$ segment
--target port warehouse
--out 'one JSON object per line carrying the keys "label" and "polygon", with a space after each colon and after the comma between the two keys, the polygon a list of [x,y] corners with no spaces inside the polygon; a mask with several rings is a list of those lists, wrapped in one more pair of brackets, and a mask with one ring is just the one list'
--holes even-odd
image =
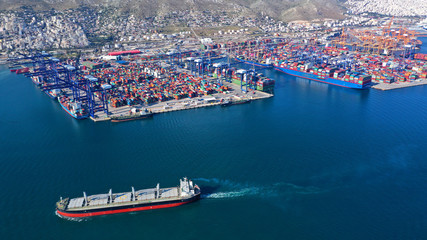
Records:
{"label": "port warehouse", "polygon": [[[58,84],[54,79],[43,79],[43,74],[31,73],[29,74],[37,84],[52,97],[58,99],[65,110],[75,117],[81,117],[91,115],[78,98],[92,98],[92,105],[103,111],[108,111],[108,107],[115,108],[160,102],[205,96],[216,93],[227,93],[233,89],[221,83],[228,74],[228,81],[240,79],[240,85],[245,85],[246,91],[257,90],[272,91],[275,81],[253,74],[247,77],[244,73],[238,76],[235,68],[230,68],[223,64],[208,64],[205,60],[197,63],[198,58],[184,63],[185,67],[192,70],[192,74],[187,71],[178,71],[161,67],[157,60],[164,59],[170,60],[170,56],[139,56],[140,52],[128,51],[119,53],[119,55],[133,55],[125,60],[109,61],[103,61],[95,59],[84,59],[79,67],[84,73],[72,76],[74,82],[83,86],[83,90],[90,89],[94,97],[89,97],[87,92],[77,89],[76,94],[65,85]],[[75,70],[76,61],[69,59],[61,63],[56,59],[49,57],[46,61],[55,62],[55,66],[62,69],[71,67]],[[203,73],[211,76],[209,81]],[[34,68],[37,73],[41,67]],[[10,70],[17,72],[20,68]],[[116,52],[110,55],[118,56]]]}
{"label": "port warehouse", "polygon": [[[182,53],[162,54],[149,56],[143,54],[139,51],[125,51],[108,53],[112,60],[93,59],[82,61],[81,68],[87,76],[93,76],[93,87],[104,91],[97,91],[92,94],[98,99],[104,99],[104,106],[116,107],[167,101],[209,95],[213,93],[226,92],[231,90],[220,82],[225,79],[249,90],[271,91],[274,86],[274,81],[266,78],[254,78],[247,74],[238,74],[238,70],[225,65],[216,66],[206,61],[206,56],[213,57],[220,56],[219,49],[224,53],[256,63],[306,72],[321,78],[333,78],[364,85],[371,81],[387,83],[415,81],[419,78],[426,78],[425,55],[419,53],[413,54],[406,58],[402,57],[386,56],[351,52],[345,47],[324,47],[281,39],[265,39],[242,42],[229,42],[225,44],[213,44],[204,46],[206,55],[202,56],[203,60],[192,57],[192,52]],[[184,65],[187,71],[179,72],[160,67],[159,61]],[[218,81],[208,81],[203,74],[207,74],[214,78],[218,78]],[[15,72],[24,73],[28,72],[29,68],[17,68]],[[65,97],[65,102],[70,106],[68,102],[77,101],[76,98]],[[73,60],[66,60],[62,65],[71,65],[75,64]],[[45,85],[53,85],[46,81]],[[121,56],[127,59],[122,60]]]}

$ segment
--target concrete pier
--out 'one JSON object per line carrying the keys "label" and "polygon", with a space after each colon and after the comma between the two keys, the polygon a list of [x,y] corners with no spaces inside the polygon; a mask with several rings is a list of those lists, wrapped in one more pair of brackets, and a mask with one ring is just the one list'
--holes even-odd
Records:
{"label": "concrete pier", "polygon": [[419,79],[412,82],[402,82],[386,83],[378,83],[372,87],[372,88],[385,91],[386,90],[390,90],[403,88],[416,86],[425,85],[427,84],[427,79]]}
{"label": "concrete pier", "polygon": [[[271,94],[259,91],[255,91],[251,90],[246,93],[240,90],[240,86],[231,83],[225,82],[224,85],[226,85],[233,90],[228,93],[217,93],[209,95],[201,96],[194,98],[188,98],[177,100],[173,100],[146,105],[123,106],[116,108],[109,107],[110,114],[108,116],[103,112],[98,112],[95,114],[95,118],[89,118],[96,122],[102,121],[106,121],[110,120],[112,116],[128,115],[132,108],[142,109],[146,109],[156,114],[184,110],[199,108],[205,107],[216,106],[221,104],[220,100],[229,98],[234,100],[245,99],[255,100],[268,98],[274,96]],[[206,100],[211,98],[215,98],[215,101],[210,102],[206,102]]]}

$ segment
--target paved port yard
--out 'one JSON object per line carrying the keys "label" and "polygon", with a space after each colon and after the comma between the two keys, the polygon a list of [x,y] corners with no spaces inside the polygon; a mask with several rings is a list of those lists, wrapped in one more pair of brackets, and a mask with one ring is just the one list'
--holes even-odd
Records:
{"label": "paved port yard", "polygon": [[403,88],[416,86],[425,85],[427,84],[427,79],[420,79],[410,82],[403,82],[385,83],[373,83],[376,84],[372,86],[373,89],[384,90],[390,90]]}
{"label": "paved port yard", "polygon": [[[113,107],[110,103],[109,108],[109,112],[108,116],[105,112],[100,111],[95,113],[95,117],[90,117],[90,119],[96,122],[101,121],[107,121],[116,116],[128,116],[133,108],[144,110],[146,109],[156,114],[182,110],[213,106],[220,105],[222,100],[230,99],[235,101],[248,99],[253,100],[268,98],[273,96],[273,94],[267,93],[260,91],[248,89],[247,93],[241,90],[240,85],[227,82],[224,79],[221,83],[225,86],[229,87],[229,91],[223,92],[219,91],[206,95],[199,95],[198,97],[188,98],[183,98],[178,100],[172,99],[166,101],[150,103],[142,103]],[[147,66],[157,64],[163,68],[169,68],[171,65],[163,61],[142,61],[138,59],[127,59],[131,62]],[[189,76],[193,76],[190,71],[190,70],[176,66],[177,68],[175,74],[179,74],[183,73]],[[211,84],[217,83],[219,79],[206,75],[202,78]],[[167,73],[158,79],[166,79],[170,77]],[[119,67],[121,67],[114,63],[110,65],[112,69]],[[102,79],[104,78],[101,76],[93,75]],[[86,73],[91,75],[93,74],[89,71]],[[196,79],[197,75],[193,75]]]}
{"label": "paved port yard", "polygon": [[[241,91],[238,85],[226,82],[223,82],[223,84],[233,89],[227,93],[217,93],[209,95],[202,96],[194,98],[188,98],[177,100],[173,100],[145,105],[140,104],[132,106],[123,106],[116,108],[109,106],[109,115],[103,112],[98,112],[95,114],[95,118],[90,118],[96,122],[101,121],[105,121],[110,120],[111,116],[129,115],[129,111],[133,108],[142,109],[147,109],[154,113],[161,113],[205,107],[216,106],[221,104],[221,99],[225,99],[230,98],[235,100],[244,99],[249,99],[253,100],[262,99],[268,98],[273,96],[273,94],[263,92],[259,91],[249,91],[246,93]],[[216,101],[212,101],[206,102],[205,100],[213,99],[214,97]],[[216,81],[216,79],[211,78],[210,81]]]}

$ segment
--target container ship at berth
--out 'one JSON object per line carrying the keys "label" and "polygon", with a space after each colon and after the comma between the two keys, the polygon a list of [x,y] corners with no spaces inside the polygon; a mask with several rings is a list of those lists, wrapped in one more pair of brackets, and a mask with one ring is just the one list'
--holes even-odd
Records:
{"label": "container ship at berth", "polygon": [[80,102],[76,102],[72,100],[65,96],[59,96],[58,98],[58,102],[59,102],[61,106],[68,114],[77,119],[84,119],[89,117],[89,115],[85,107]]}
{"label": "container ship at berth", "polygon": [[334,85],[348,88],[359,89],[365,89],[371,87],[371,76],[363,75],[357,72],[351,72],[335,68],[318,68],[296,67],[298,66],[290,67],[283,67],[275,66],[276,71],[277,70],[293,76],[303,78],[320,82]]}
{"label": "container ship at berth", "polygon": [[[357,72],[352,72],[337,68],[329,67],[322,68],[320,67],[315,67],[307,65],[302,65],[297,63],[293,63],[285,66],[281,65],[268,65],[270,66],[274,66],[274,69],[293,76],[307,79],[329,84],[348,88],[359,89],[365,89],[371,87],[371,76],[363,75]],[[244,62],[246,64],[260,66],[260,63],[252,61],[234,58],[238,61]]]}
{"label": "container ship at berth", "polygon": [[196,201],[200,199],[200,188],[191,181],[186,178],[180,179],[180,187],[160,188],[158,183],[155,188],[146,189],[135,191],[133,187],[131,192],[118,193],[113,194],[111,188],[108,194],[102,194],[87,196],[85,192],[83,192],[83,197],[70,199],[69,198],[61,199],[56,204],[56,212],[61,216],[75,218],[79,218],[120,213],[166,208],[178,206]]}

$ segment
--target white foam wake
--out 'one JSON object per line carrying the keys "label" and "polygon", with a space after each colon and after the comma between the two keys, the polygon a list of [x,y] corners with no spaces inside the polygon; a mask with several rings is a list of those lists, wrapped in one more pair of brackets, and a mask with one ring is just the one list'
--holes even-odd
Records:
{"label": "white foam wake", "polygon": [[[237,198],[249,196],[257,196],[262,198],[269,197],[279,196],[284,195],[298,195],[317,194],[325,192],[325,190],[316,187],[310,186],[300,186],[290,183],[275,183],[268,186],[250,186],[243,184],[237,183],[227,180],[222,180],[215,178],[210,179],[204,178],[198,178],[194,181],[201,181],[214,184],[219,186],[222,191],[204,194],[202,194],[201,198],[212,199]],[[225,191],[221,189],[229,190],[231,191]],[[202,187],[202,193],[203,191],[203,185]]]}
{"label": "white foam wake", "polygon": [[247,188],[237,191],[223,192],[219,192],[215,193],[207,194],[202,195],[202,198],[213,198],[217,199],[228,198],[236,198],[246,196],[255,195],[259,193],[259,188],[254,187],[252,188]]}

